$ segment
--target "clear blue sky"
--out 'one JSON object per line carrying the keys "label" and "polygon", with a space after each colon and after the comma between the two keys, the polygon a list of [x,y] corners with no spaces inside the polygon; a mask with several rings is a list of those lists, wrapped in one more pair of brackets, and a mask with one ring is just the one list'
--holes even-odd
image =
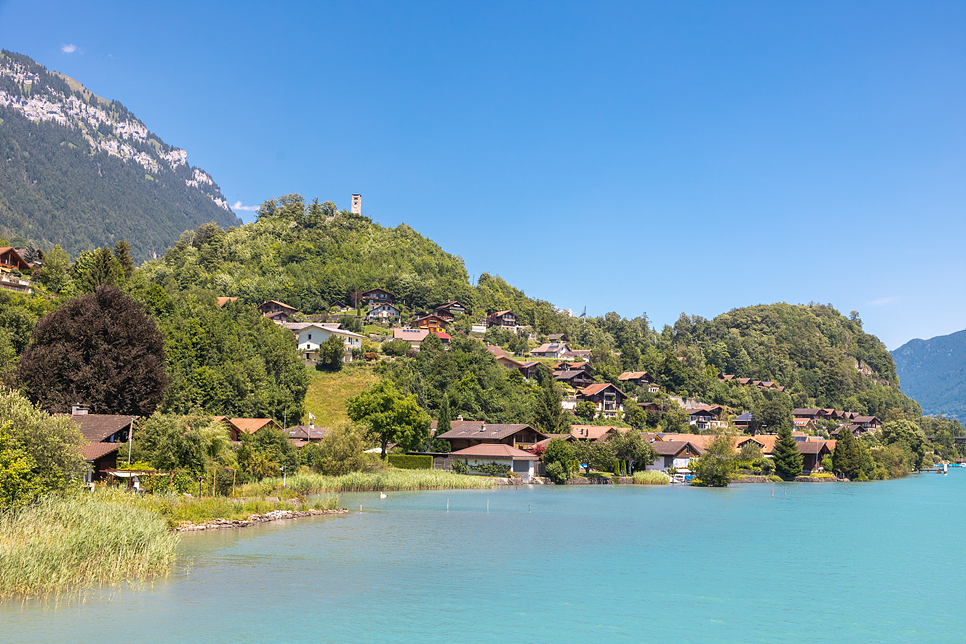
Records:
{"label": "clear blue sky", "polygon": [[[385,226],[407,223],[465,261],[469,274],[499,274],[528,294],[578,312],[647,315],[659,328],[685,312],[711,318],[734,307],[781,301],[831,303],[845,314],[854,309],[891,350],[914,337],[929,338],[966,327],[966,2],[916,2],[259,2],[99,2],[0,1],[0,45],[78,79],[99,95],[122,102],[167,142],[188,150],[188,161],[211,173],[231,203],[248,207],[292,191],[347,207],[351,192],[363,194],[363,213]],[[253,212],[235,209],[247,221]]]}

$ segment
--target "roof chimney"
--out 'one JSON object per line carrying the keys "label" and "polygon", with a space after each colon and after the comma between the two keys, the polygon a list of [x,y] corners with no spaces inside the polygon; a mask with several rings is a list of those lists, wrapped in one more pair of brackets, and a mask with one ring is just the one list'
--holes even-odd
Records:
{"label": "roof chimney", "polygon": [[72,416],[84,415],[88,415],[88,410],[87,406],[79,403],[72,406],[71,413]]}

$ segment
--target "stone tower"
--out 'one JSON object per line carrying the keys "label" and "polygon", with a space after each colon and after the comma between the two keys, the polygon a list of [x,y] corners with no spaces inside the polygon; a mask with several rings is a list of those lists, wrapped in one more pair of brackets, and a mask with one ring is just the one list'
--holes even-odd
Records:
{"label": "stone tower", "polygon": [[361,194],[353,194],[351,197],[351,212],[354,214],[361,214]]}

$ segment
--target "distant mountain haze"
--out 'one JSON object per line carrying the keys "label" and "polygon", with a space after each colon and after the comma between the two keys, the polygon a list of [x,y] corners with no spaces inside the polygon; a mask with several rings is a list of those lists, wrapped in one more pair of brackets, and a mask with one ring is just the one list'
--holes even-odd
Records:
{"label": "distant mountain haze", "polygon": [[935,337],[927,340],[913,339],[892,352],[895,361],[902,391],[922,404],[924,414],[941,414],[956,418],[966,425],[966,329],[948,335]]}
{"label": "distant mountain haze", "polygon": [[163,254],[184,232],[210,221],[224,227],[242,224],[230,209],[216,182],[206,172],[187,163],[187,153],[162,141],[120,103],[99,98],[74,79],[47,70],[26,56],[2,50],[0,54],[0,235],[20,243],[47,249],[58,243],[74,257],[82,251],[127,239],[137,261]]}

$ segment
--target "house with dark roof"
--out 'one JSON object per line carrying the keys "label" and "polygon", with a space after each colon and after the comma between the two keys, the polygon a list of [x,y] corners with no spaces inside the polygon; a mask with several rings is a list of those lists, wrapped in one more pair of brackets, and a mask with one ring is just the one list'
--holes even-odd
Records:
{"label": "house with dark roof", "polygon": [[724,411],[723,407],[719,405],[705,405],[698,407],[685,410],[689,417],[689,424],[696,427],[700,430],[705,430],[713,428],[722,428],[727,426],[726,422],[721,420],[721,416]]}
{"label": "house with dark roof", "polygon": [[553,367],[554,372],[555,371],[583,370],[590,374],[593,374],[594,368],[589,362],[581,361],[562,361]]}
{"label": "house with dark roof", "polygon": [[357,307],[366,306],[377,306],[384,303],[394,304],[394,295],[386,290],[379,288],[375,288],[365,291],[357,291],[352,293],[351,300]]}
{"label": "house with dark roof", "polygon": [[73,405],[70,419],[78,427],[83,437],[81,453],[90,466],[89,480],[101,481],[106,479],[108,470],[116,469],[118,452],[122,444],[127,442],[133,433],[133,425],[138,416],[120,415],[90,414],[84,405]]}
{"label": "house with dark roof", "polygon": [[671,467],[679,469],[688,467],[691,459],[696,458],[705,452],[704,448],[689,440],[683,441],[655,441],[650,443],[656,454],[655,460],[651,463],[646,465],[645,470],[650,471],[665,471]]}
{"label": "house with dark roof", "polygon": [[486,318],[486,327],[499,327],[516,332],[518,326],[516,314],[509,310],[501,310],[488,315]]}
{"label": "house with dark roof", "polygon": [[326,427],[316,427],[311,420],[309,425],[301,425],[289,427],[286,431],[289,442],[293,444],[297,447],[303,447],[311,443],[319,443],[332,428]]}
{"label": "house with dark roof", "polygon": [[449,441],[453,450],[459,450],[482,444],[502,444],[518,448],[528,447],[539,441],[545,439],[546,435],[536,430],[532,426],[525,424],[488,424],[483,421],[471,421],[457,420],[451,422],[451,430],[436,437]]}
{"label": "house with dark roof", "polygon": [[438,315],[448,315],[450,319],[454,319],[455,315],[461,315],[467,312],[467,308],[457,301],[450,301],[436,307],[433,311]]}
{"label": "house with dark roof", "polygon": [[583,370],[571,370],[569,371],[554,371],[554,377],[555,381],[569,386],[575,389],[582,389],[594,383],[593,377],[587,372]]}
{"label": "house with dark roof", "polygon": [[835,441],[797,441],[796,446],[803,457],[803,473],[807,474],[817,469],[821,469],[821,460],[827,456],[831,456],[834,449]]}
{"label": "house with dark roof", "polygon": [[577,394],[578,401],[588,401],[594,403],[596,410],[596,416],[601,416],[607,418],[616,417],[619,412],[623,412],[623,404],[627,396],[624,392],[614,385],[610,383],[598,383],[587,386]]}
{"label": "house with dark roof", "polygon": [[754,419],[752,412],[748,411],[750,412],[745,412],[738,416],[734,419],[733,423],[735,427],[744,431],[748,429]]}
{"label": "house with dark roof", "polygon": [[400,311],[393,303],[381,303],[371,307],[366,313],[365,317],[367,321],[387,321],[397,319],[402,315]]}
{"label": "house with dark roof", "polygon": [[270,319],[274,322],[281,324],[288,322],[289,318],[293,315],[298,312],[296,308],[279,301],[269,300],[258,306],[258,310],[262,313],[263,316]]}

